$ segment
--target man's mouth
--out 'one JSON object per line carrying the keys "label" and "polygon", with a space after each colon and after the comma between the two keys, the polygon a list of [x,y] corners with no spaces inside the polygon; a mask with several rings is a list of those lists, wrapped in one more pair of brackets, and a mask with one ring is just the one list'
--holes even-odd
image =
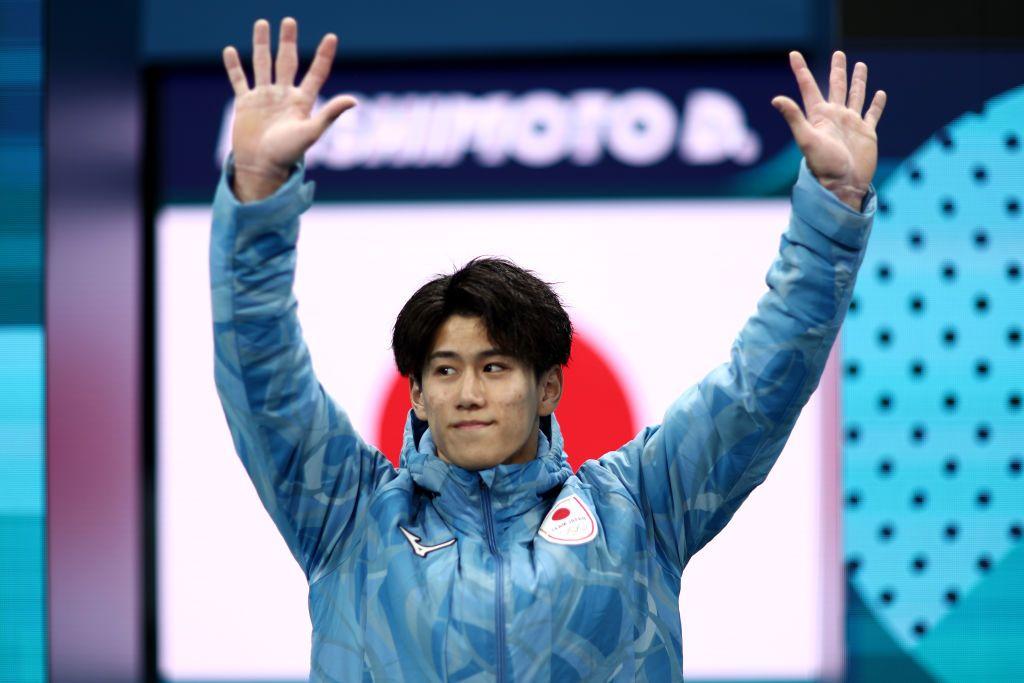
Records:
{"label": "man's mouth", "polygon": [[462,421],[456,423],[453,425],[455,429],[464,430],[473,430],[483,428],[491,425],[494,421]]}

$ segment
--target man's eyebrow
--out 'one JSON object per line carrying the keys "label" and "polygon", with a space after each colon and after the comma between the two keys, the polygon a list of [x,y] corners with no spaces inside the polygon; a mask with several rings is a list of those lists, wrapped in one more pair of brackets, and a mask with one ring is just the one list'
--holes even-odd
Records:
{"label": "man's eyebrow", "polygon": [[[442,349],[433,352],[426,358],[427,364],[437,359],[461,359],[461,355],[451,350]],[[508,356],[512,355],[497,348],[490,348],[479,352],[475,357],[479,359],[496,356]]]}

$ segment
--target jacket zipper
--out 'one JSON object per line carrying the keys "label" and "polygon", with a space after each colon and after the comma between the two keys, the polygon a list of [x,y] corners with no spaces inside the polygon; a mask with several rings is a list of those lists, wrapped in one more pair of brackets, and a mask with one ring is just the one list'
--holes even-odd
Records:
{"label": "jacket zipper", "polygon": [[485,483],[481,480],[480,484],[489,550],[496,560],[496,592],[495,596],[496,618],[497,652],[496,668],[497,672],[496,678],[499,683],[505,680],[504,669],[505,637],[505,626],[503,592],[503,559],[497,544],[491,502],[490,492]]}

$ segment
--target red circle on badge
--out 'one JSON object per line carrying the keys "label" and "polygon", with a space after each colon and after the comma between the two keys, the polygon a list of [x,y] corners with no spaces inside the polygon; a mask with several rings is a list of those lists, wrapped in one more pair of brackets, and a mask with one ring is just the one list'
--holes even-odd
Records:
{"label": "red circle on badge", "polygon": [[570,515],[570,511],[566,508],[560,508],[555,510],[551,517],[553,521],[558,521],[564,519]]}
{"label": "red circle on badge", "polygon": [[[563,396],[555,413],[564,441],[570,464],[574,470],[587,460],[618,448],[631,439],[637,431],[633,409],[627,397],[624,385],[608,358],[583,335],[575,331],[570,362],[564,370]],[[382,451],[394,465],[398,464],[407,416],[410,409],[409,380],[394,372],[389,390],[378,414],[376,441]]]}

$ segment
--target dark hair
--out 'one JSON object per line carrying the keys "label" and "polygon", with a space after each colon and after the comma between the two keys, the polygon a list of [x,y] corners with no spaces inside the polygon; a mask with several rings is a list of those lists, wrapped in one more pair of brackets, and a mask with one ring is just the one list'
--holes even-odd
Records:
{"label": "dark hair", "polygon": [[415,292],[399,313],[393,331],[392,347],[399,372],[421,384],[423,368],[438,329],[452,314],[481,317],[490,339],[500,351],[529,364],[537,378],[551,366],[568,364],[573,332],[571,322],[559,298],[549,285],[530,272],[503,258],[478,257],[450,275],[439,275]]}

